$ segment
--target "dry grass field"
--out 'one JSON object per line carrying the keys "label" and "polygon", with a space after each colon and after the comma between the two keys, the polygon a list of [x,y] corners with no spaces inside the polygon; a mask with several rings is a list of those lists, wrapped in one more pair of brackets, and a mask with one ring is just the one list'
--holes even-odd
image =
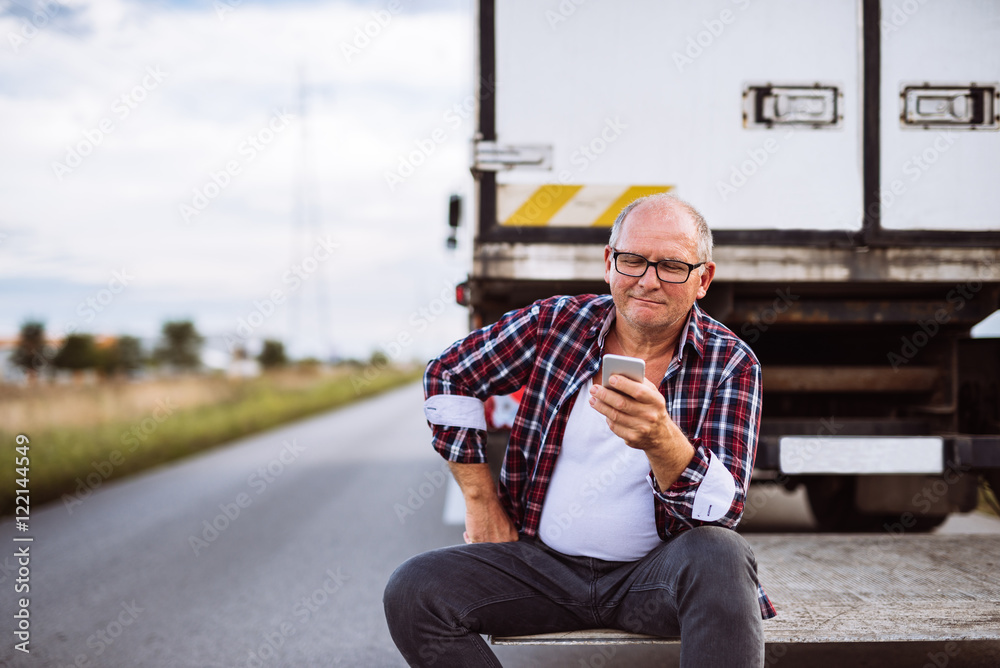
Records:
{"label": "dry grass field", "polygon": [[[0,429],[8,433],[14,429],[35,431],[67,427],[92,427],[113,422],[127,422],[146,417],[163,401],[178,408],[187,408],[235,400],[249,388],[260,384],[261,378],[229,378],[222,374],[206,375],[185,375],[165,376],[136,381],[120,378],[86,383],[81,377],[67,384],[36,382],[28,387],[0,383]],[[344,366],[329,368],[293,368],[268,372],[265,378],[267,384],[277,390],[290,391],[305,390],[332,379],[346,377],[358,371],[355,367]]]}
{"label": "dry grass field", "polygon": [[18,433],[30,438],[30,495],[33,506],[88,488],[90,479],[102,482],[185,456],[276,425],[345,404],[420,378],[423,368],[415,366],[387,366],[379,368],[345,365],[331,368],[307,367],[269,372],[254,378],[230,378],[223,375],[175,375],[134,381],[118,380],[61,384],[37,383],[28,387],[0,385],[0,444],[10,444],[2,450],[11,453],[9,463],[0,462],[0,514],[11,514],[15,495],[14,444]]}

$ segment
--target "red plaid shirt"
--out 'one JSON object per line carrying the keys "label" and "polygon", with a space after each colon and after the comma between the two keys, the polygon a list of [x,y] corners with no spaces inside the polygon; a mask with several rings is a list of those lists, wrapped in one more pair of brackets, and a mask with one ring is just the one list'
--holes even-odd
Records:
{"label": "red plaid shirt", "polygon": [[[599,371],[605,336],[613,321],[615,309],[610,294],[550,297],[504,315],[500,320],[454,343],[428,365],[424,376],[425,410],[433,435],[433,446],[444,458],[457,463],[486,463],[486,427],[480,402],[493,395],[510,394],[523,387],[524,392],[512,427],[498,488],[500,499],[519,531],[536,536],[542,508],[573,402],[582,385]],[[661,539],[707,523],[735,529],[742,515],[754,461],[760,420],[761,372],[759,362],[746,344],[694,304],[675,357],[660,384],[670,416],[696,449],[692,461],[673,484],[660,493],[650,472],[657,527]],[[727,513],[712,521],[694,519],[695,495],[714,457],[731,473],[736,489]],[[762,588],[758,588],[762,617],[769,618],[777,614]]]}

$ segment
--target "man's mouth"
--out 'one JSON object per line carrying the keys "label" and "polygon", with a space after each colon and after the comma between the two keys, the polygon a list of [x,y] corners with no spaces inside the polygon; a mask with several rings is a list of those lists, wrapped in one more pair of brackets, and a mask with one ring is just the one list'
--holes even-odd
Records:
{"label": "man's mouth", "polygon": [[655,300],[642,297],[635,295],[630,295],[633,299],[644,302],[653,304],[662,305],[662,302]]}

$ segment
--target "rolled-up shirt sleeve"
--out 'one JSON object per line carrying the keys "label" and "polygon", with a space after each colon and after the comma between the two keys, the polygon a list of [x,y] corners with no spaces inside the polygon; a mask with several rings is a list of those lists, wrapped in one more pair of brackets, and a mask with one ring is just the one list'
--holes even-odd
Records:
{"label": "rolled-up shirt sleeve", "polygon": [[761,391],[761,372],[759,364],[753,362],[720,382],[703,419],[697,438],[692,440],[695,451],[691,461],[676,481],[665,490],[659,489],[651,471],[648,480],[658,501],[662,503],[671,525],[689,528],[707,524],[736,528],[742,516],[756,452],[760,421]]}
{"label": "rolled-up shirt sleeve", "polygon": [[539,302],[530,306],[508,313],[495,323],[474,331],[464,338],[454,343],[427,365],[423,380],[425,398],[424,413],[432,432],[432,445],[444,458],[457,463],[486,463],[486,427],[484,403],[489,396],[513,393],[525,383],[535,357]]}

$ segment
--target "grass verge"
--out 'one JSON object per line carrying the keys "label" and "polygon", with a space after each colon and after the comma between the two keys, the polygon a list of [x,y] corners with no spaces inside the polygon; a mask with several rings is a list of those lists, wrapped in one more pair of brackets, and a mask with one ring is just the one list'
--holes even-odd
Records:
{"label": "grass verge", "polygon": [[30,470],[28,474],[31,505],[35,507],[63,496],[68,503],[74,498],[84,498],[107,481],[209,449],[229,441],[355,401],[412,382],[421,376],[422,369],[401,370],[389,367],[361,385],[346,376],[324,380],[304,389],[290,390],[277,387],[265,377],[247,381],[229,398],[221,402],[174,410],[168,414],[161,410],[131,422],[116,421],[89,427],[62,427],[16,432],[0,427],[0,444],[5,455],[0,463],[0,515],[13,515],[17,485],[15,481],[15,436],[20,432],[29,438]]}
{"label": "grass verge", "polygon": [[977,510],[982,513],[995,516],[1000,518],[1000,494],[985,481],[981,479],[978,491],[978,501]]}

